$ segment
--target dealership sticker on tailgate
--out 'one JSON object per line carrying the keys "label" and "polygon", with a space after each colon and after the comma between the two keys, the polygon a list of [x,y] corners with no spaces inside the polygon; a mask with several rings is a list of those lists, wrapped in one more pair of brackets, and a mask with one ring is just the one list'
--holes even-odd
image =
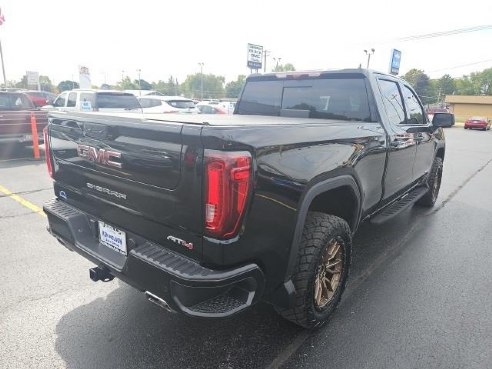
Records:
{"label": "dealership sticker on tailgate", "polygon": [[99,221],[99,229],[100,243],[124,255],[127,255],[126,238],[126,233],[103,222]]}

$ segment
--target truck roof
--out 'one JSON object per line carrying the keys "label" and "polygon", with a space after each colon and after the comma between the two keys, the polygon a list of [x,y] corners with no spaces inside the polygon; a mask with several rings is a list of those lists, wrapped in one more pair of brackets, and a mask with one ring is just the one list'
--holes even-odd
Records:
{"label": "truck roof", "polygon": [[389,76],[394,78],[398,78],[397,76],[391,75],[370,69],[356,68],[350,69],[344,69],[322,70],[311,70],[297,71],[279,72],[275,72],[260,74],[252,74],[247,77],[247,80],[268,80],[282,78],[317,78],[330,75],[337,74],[350,74],[367,76],[373,74]]}

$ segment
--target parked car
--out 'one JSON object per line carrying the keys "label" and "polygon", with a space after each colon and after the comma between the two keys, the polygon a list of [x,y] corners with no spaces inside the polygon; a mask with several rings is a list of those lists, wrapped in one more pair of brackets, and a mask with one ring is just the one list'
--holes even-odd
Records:
{"label": "parked car", "polygon": [[37,109],[29,98],[24,93],[12,92],[0,92],[0,144],[8,143],[25,144],[32,144],[31,113],[36,117],[38,138],[39,142],[43,142],[43,129],[47,124],[47,112]]}
{"label": "parked car", "polygon": [[228,112],[222,107],[218,105],[214,105],[206,103],[200,103],[196,105],[196,107],[202,115],[203,114],[228,114]]}
{"label": "parked car", "polygon": [[455,118],[454,114],[447,112],[435,112],[433,115],[433,119],[430,119],[437,121],[441,127],[452,127],[455,123]]}
{"label": "parked car", "polygon": [[141,112],[141,108],[137,99],[133,94],[120,91],[80,89],[74,89],[76,90],[66,91],[60,94],[54,101],[52,106],[47,106],[44,108],[49,109],[54,108],[55,110],[68,111],[87,111],[116,112]]}
{"label": "parked car", "polygon": [[484,117],[476,116],[474,116],[466,120],[464,125],[464,129],[480,129],[485,131],[486,130],[490,130],[491,126],[491,120],[488,119]]}
{"label": "parked car", "polygon": [[138,98],[143,112],[152,114],[161,113],[198,113],[198,109],[196,108],[193,100],[189,99],[179,96],[160,96],[146,95]]}
{"label": "parked car", "polygon": [[56,97],[56,95],[52,93],[44,91],[25,91],[24,93],[26,94],[36,107],[42,107],[48,105],[52,105]]}

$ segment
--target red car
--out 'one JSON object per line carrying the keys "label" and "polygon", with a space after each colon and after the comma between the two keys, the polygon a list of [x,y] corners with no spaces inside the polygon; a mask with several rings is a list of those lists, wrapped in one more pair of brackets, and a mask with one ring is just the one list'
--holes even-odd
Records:
{"label": "red car", "polygon": [[480,129],[485,131],[486,130],[490,130],[491,126],[491,121],[484,117],[474,116],[473,116],[466,121],[464,127],[466,129]]}
{"label": "red car", "polygon": [[49,92],[41,91],[23,91],[24,94],[26,94],[36,107],[41,107],[47,105],[51,105],[56,97],[56,95]]}

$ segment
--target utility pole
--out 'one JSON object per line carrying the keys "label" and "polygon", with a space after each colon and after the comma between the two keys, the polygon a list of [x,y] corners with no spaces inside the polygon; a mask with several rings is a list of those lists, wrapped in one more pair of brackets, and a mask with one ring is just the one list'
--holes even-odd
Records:
{"label": "utility pole", "polygon": [[138,82],[140,93],[140,97],[141,95],[141,69],[137,69],[138,75]]}
{"label": "utility pole", "polygon": [[[2,65],[2,69],[4,82],[4,87],[7,87],[7,82],[5,70],[4,63],[2,46],[0,40],[0,57]],[[5,19],[4,16],[1,11],[1,7],[0,10],[0,26],[4,23]]]}
{"label": "utility pole", "polygon": [[270,50],[266,50],[266,49],[262,52],[264,53],[263,57],[264,55],[264,73],[266,73],[267,67],[267,56],[269,56],[271,52]]}
{"label": "utility pole", "polygon": [[202,62],[197,63],[200,65],[200,69],[201,83],[200,92],[201,90],[201,100],[203,100],[203,69],[204,63]]}
{"label": "utility pole", "polygon": [[367,69],[369,69],[371,55],[373,55],[375,51],[374,47],[369,50],[371,51],[365,50],[364,51],[367,56]]}

